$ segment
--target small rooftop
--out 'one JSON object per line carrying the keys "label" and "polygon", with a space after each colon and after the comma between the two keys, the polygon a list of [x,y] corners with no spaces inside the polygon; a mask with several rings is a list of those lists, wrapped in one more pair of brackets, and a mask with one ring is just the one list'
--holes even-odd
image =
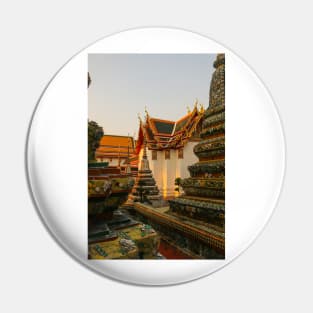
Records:
{"label": "small rooftop", "polygon": [[115,146],[126,147],[134,148],[134,141],[133,137],[128,136],[114,135],[103,135],[100,141],[100,146]]}

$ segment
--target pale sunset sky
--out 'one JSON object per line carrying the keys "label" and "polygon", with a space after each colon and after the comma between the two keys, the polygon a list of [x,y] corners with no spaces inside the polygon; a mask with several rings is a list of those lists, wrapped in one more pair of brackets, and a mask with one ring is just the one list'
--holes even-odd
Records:
{"label": "pale sunset sky", "polygon": [[208,107],[209,88],[212,74],[214,70],[213,63],[217,54],[90,54],[88,60],[88,69],[92,81],[88,90],[89,112],[89,119],[97,122],[103,129],[105,134],[124,135],[130,134],[132,136],[138,132],[138,113],[144,118],[145,105],[151,117],[176,121],[187,113],[187,105],[192,109],[196,100],[206,108]]}

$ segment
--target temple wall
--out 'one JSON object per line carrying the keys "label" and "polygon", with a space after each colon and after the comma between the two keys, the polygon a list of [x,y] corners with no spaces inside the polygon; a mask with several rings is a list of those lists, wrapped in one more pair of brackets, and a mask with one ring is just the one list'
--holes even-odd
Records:
{"label": "temple wall", "polygon": [[[178,159],[178,151],[174,149],[171,149],[170,154],[170,159],[165,159],[165,151],[157,151],[157,160],[152,160],[152,151],[148,149],[147,154],[149,161],[151,171],[161,194],[165,198],[171,198],[179,195],[175,190],[175,179],[178,177],[182,178],[186,178],[190,176],[188,170],[188,166],[196,162],[197,162],[197,158],[193,152],[193,148],[198,142],[188,142],[184,148],[184,159]],[[141,150],[139,156],[139,161],[142,158],[143,150]]]}
{"label": "temple wall", "polygon": [[177,150],[170,150],[170,159],[165,160],[166,166],[166,173],[164,173],[164,177],[163,180],[166,181],[166,188],[163,189],[164,195],[165,198],[174,197],[175,195],[175,184],[174,184],[176,176],[176,171],[178,164]]}
{"label": "temple wall", "polygon": [[184,158],[182,159],[180,159],[180,170],[179,168],[180,175],[178,175],[175,177],[186,178],[190,176],[190,174],[188,170],[188,166],[193,164],[197,162],[198,160],[196,156],[193,151],[194,146],[199,142],[189,142],[185,145],[184,150]]}
{"label": "temple wall", "polygon": [[166,165],[164,162],[164,152],[162,151],[157,151],[157,160],[152,160],[152,151],[148,150],[147,152],[150,166],[151,171],[152,169],[153,176],[155,180],[161,194],[164,198],[163,192],[164,186],[163,176],[164,168]]}

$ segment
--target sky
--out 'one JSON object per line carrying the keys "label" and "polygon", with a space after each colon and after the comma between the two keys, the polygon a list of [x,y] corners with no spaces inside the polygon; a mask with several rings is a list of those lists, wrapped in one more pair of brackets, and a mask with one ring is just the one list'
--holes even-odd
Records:
{"label": "sky", "polygon": [[105,134],[126,135],[132,135],[137,134],[139,125],[138,120],[138,112],[144,119],[146,107],[151,117],[176,121],[187,113],[187,105],[192,109],[196,100],[206,108],[208,107],[209,89],[212,74],[214,70],[213,65],[216,55],[212,54],[89,54],[88,61],[88,69],[92,81],[88,90],[89,119],[97,122],[103,129]]}

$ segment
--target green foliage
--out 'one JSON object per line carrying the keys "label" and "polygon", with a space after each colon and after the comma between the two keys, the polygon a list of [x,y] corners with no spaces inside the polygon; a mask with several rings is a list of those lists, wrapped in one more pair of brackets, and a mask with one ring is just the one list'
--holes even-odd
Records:
{"label": "green foliage", "polygon": [[179,177],[178,176],[175,180],[175,185],[180,186],[181,186],[181,181],[183,180]]}
{"label": "green foliage", "polygon": [[88,168],[104,168],[108,166],[109,164],[109,162],[97,162],[93,160],[89,162],[88,163]]}
{"label": "green foliage", "polygon": [[102,138],[103,134],[103,128],[99,126],[96,122],[92,121],[88,121],[88,161],[92,161],[95,160],[95,152],[98,147],[99,147],[100,139]]}
{"label": "green foliage", "polygon": [[175,184],[177,187],[176,186],[175,191],[177,191],[180,195],[180,187],[182,183],[182,179],[180,177],[176,177],[178,178],[175,178]]}

